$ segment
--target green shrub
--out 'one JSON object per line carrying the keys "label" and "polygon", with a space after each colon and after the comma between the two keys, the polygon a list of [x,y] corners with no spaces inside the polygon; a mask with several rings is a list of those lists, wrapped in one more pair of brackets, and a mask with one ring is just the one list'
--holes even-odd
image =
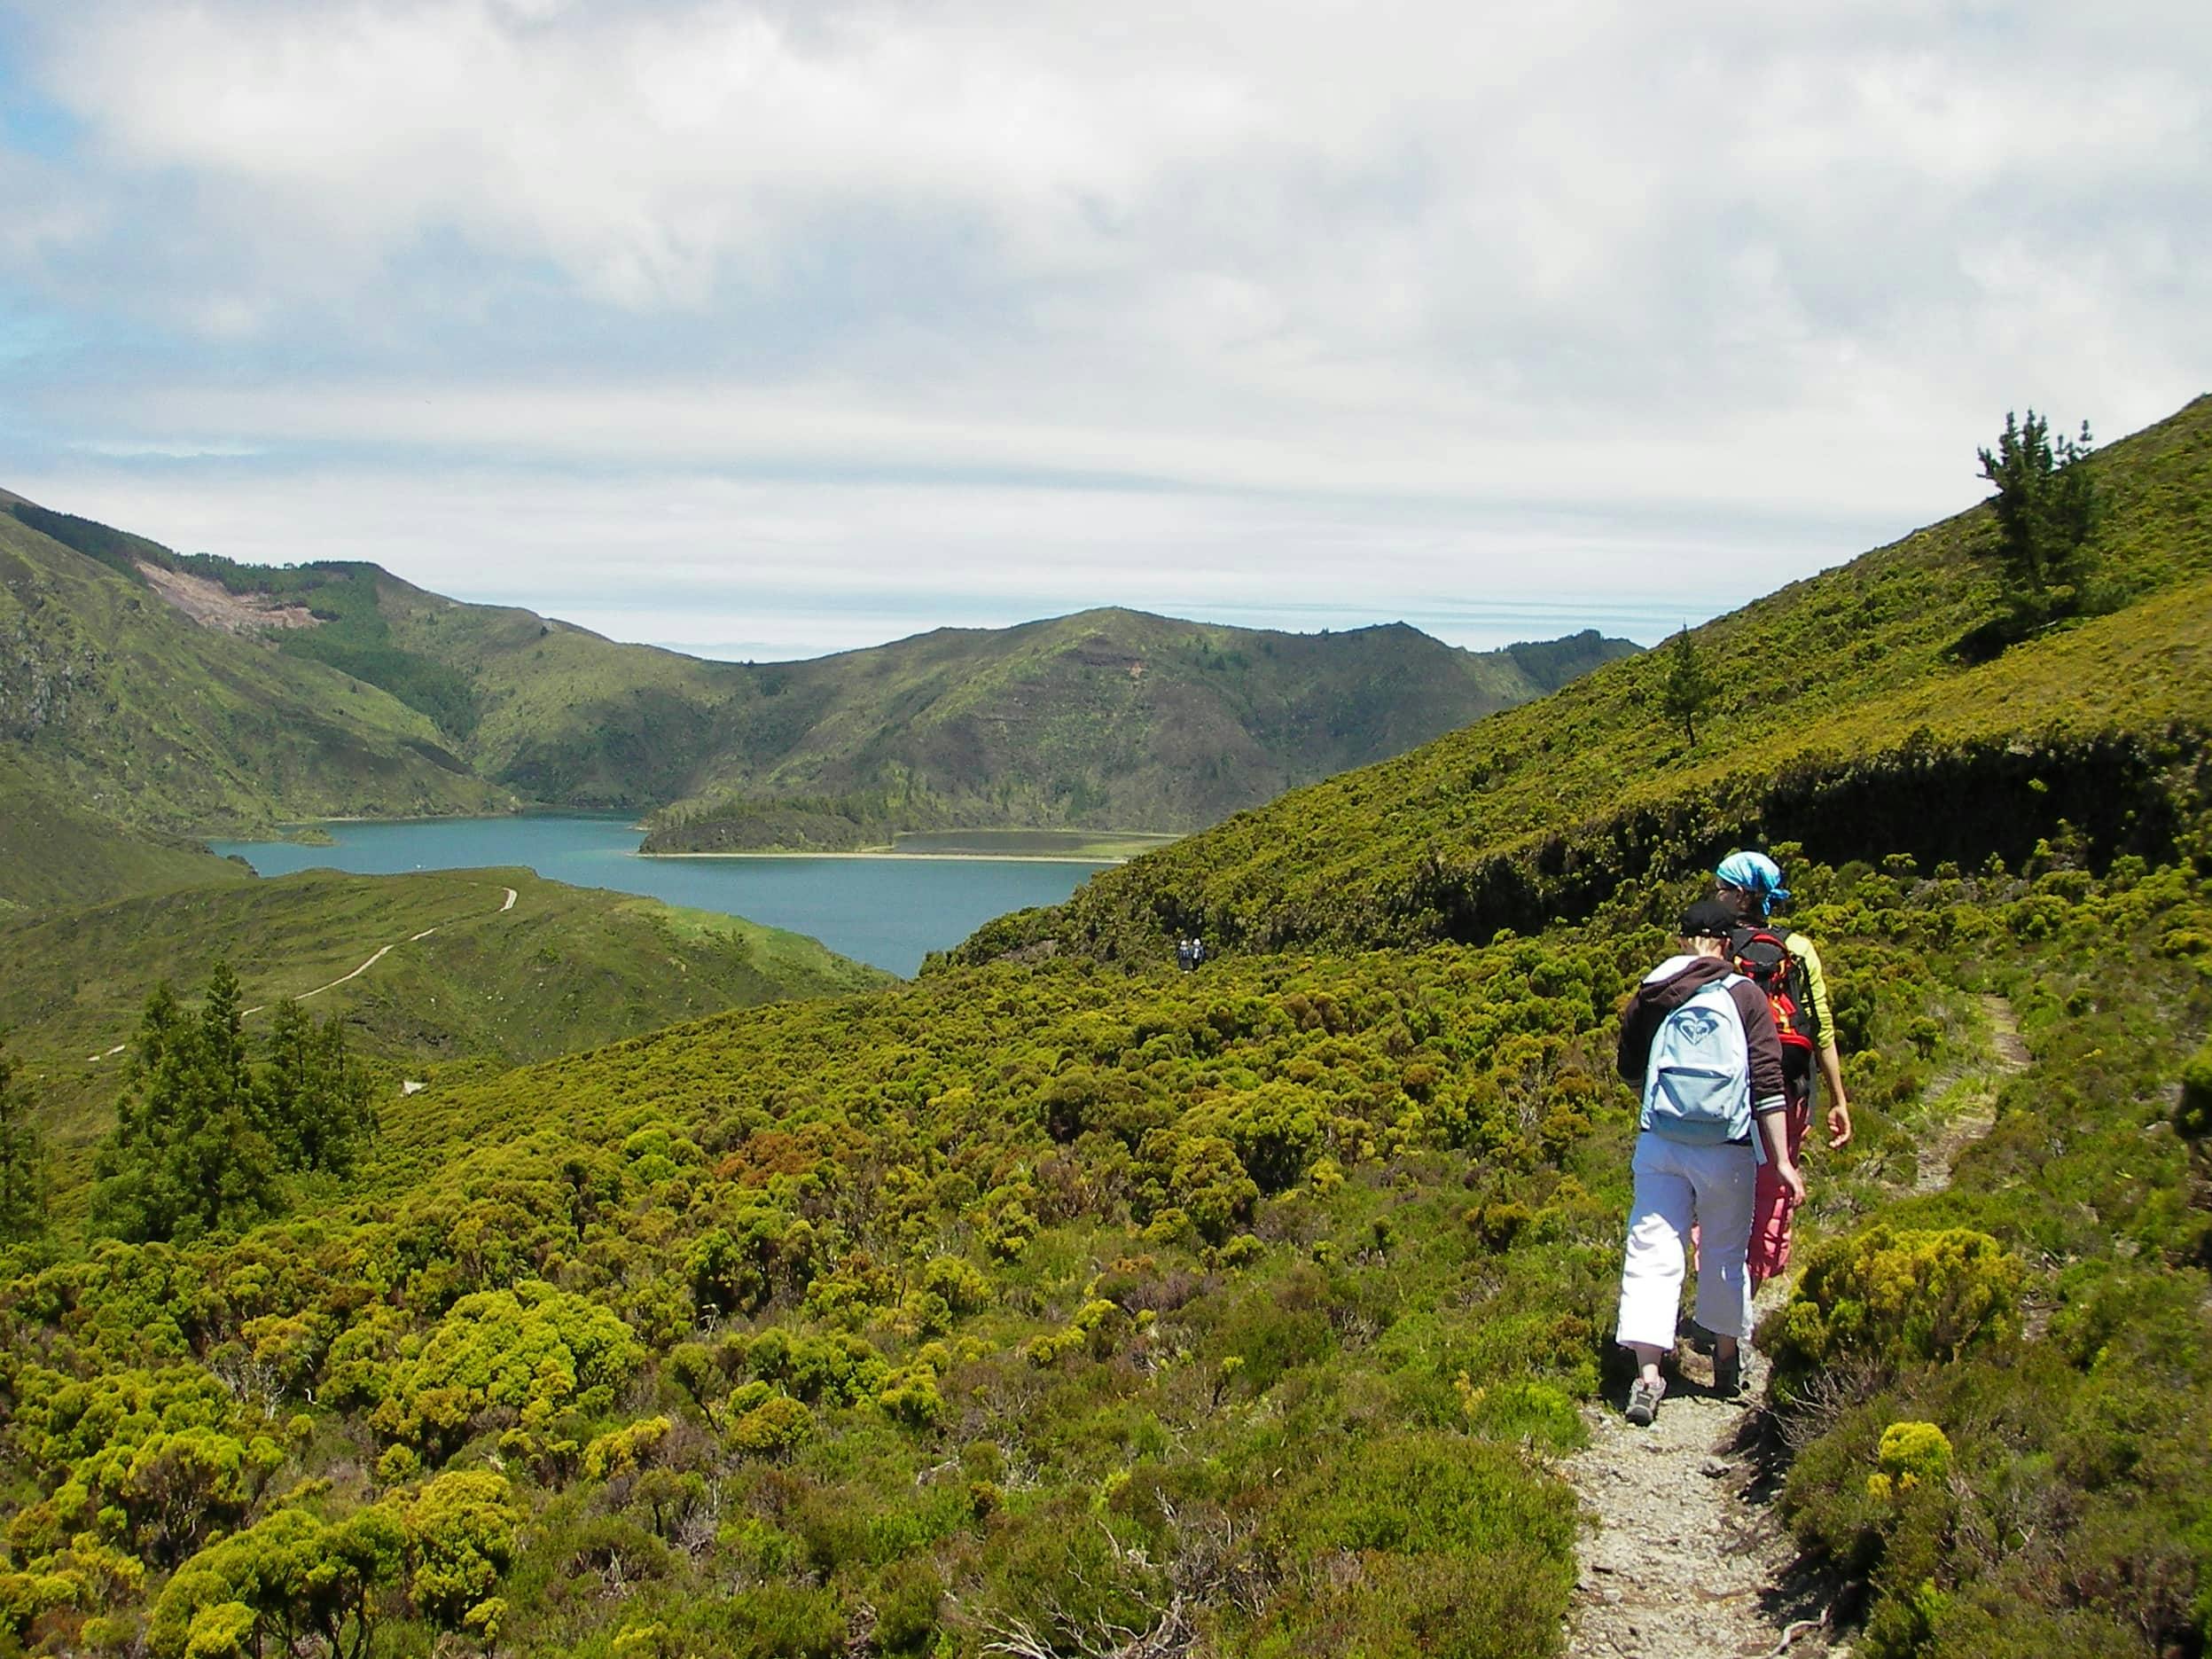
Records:
{"label": "green shrub", "polygon": [[1964,1228],[1917,1233],[1880,1226],[1811,1249],[1792,1300],[1763,1324],[1758,1338],[1773,1358],[1773,1385],[1779,1398],[1791,1399],[1812,1376],[1848,1363],[1875,1375],[1890,1375],[1916,1364],[1949,1362],[1975,1345],[2004,1340],[2018,1329],[2021,1265],[1989,1235]]}
{"label": "green shrub", "polygon": [[1879,1469],[1868,1481],[1869,1496],[1883,1500],[1909,1492],[1923,1483],[1940,1480],[1950,1472],[1952,1458],[1951,1444],[1938,1426],[1927,1422],[1902,1421],[1892,1423],[1883,1431],[1878,1451]]}
{"label": "green shrub", "polygon": [[2200,1139],[2212,1133],[2212,1041],[2206,1042],[2187,1062],[2182,1074],[2179,1099],[2175,1112],[2175,1123],[2181,1134],[2191,1139]]}
{"label": "green shrub", "polygon": [[812,1436],[815,1430],[814,1415],[803,1403],[784,1395],[775,1395],[738,1418],[731,1426],[728,1437],[732,1448],[744,1455],[762,1457],[781,1456]]}
{"label": "green shrub", "polygon": [[371,1425],[387,1437],[421,1449],[434,1463],[452,1454],[484,1412],[501,1408],[519,1415],[526,1430],[536,1433],[563,1409],[603,1410],[644,1362],[645,1351],[628,1326],[606,1309],[543,1283],[527,1282],[512,1290],[484,1292],[460,1299],[440,1323],[412,1361],[395,1366],[390,1391],[371,1417]]}

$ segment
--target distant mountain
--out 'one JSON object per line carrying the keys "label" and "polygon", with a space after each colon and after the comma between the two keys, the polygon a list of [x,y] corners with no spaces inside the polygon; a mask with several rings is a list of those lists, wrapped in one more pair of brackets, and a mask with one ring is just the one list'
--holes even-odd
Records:
{"label": "distant mountain", "polygon": [[1014,824],[1181,832],[1202,826],[1294,786],[1403,750],[1492,712],[1527,700],[1635,647],[1588,632],[1557,643],[1478,654],[1451,648],[1402,623],[1317,636],[1247,630],[1106,608],[1002,630],[943,630],[882,647],[761,671],[730,732],[693,781],[694,797],[655,817],[648,850],[708,849],[782,844],[856,845],[886,841],[896,829]]}
{"label": "distant mountain", "polygon": [[903,829],[1026,825],[1184,832],[1333,772],[1398,753],[1490,712],[1528,700],[1636,647],[1591,632],[1479,654],[1455,649],[1402,624],[1310,636],[1213,626],[1106,609],[1003,630],[950,630],[808,661],[761,665],[714,662],[607,638],[523,610],[457,603],[361,563],[261,567],[173,551],[113,528],[0,494],[0,638],[12,631],[21,647],[0,667],[0,730],[24,765],[106,815],[160,830],[248,829],[286,818],[497,810],[516,802],[653,811],[653,849],[865,845]]}
{"label": "distant mountain", "polygon": [[0,760],[27,787],[80,815],[145,833],[264,826],[279,818],[498,811],[513,803],[512,792],[476,777],[429,716],[383,689],[274,646],[262,629],[317,620],[304,612],[260,608],[208,582],[185,582],[177,558],[153,544],[0,494]]}

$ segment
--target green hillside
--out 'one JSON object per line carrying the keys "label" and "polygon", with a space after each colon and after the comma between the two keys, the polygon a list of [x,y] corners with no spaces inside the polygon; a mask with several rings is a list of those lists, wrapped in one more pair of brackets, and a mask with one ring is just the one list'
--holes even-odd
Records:
{"label": "green hillside", "polygon": [[218,881],[249,880],[250,872],[239,865],[215,857],[199,846],[151,831],[134,830],[59,795],[46,780],[0,752],[0,917],[11,909],[80,905],[136,892]]}
{"label": "green hillside", "polygon": [[0,552],[30,646],[0,678],[0,725],[37,768],[98,809],[174,830],[261,826],[278,818],[496,810],[515,798],[581,807],[654,810],[653,851],[886,845],[900,832],[1014,826],[1182,833],[1301,783],[1404,749],[1490,711],[1540,695],[1634,647],[1590,633],[1481,654],[1456,650],[1403,625],[1311,636],[1200,625],[1127,611],[1095,611],[1007,630],[944,630],[873,649],[783,665],[722,664],[614,641],[522,610],[458,604],[358,563],[258,567],[192,555],[9,497],[0,505]]}
{"label": "green hillside", "polygon": [[1104,609],[1003,630],[942,630],[885,647],[756,671],[761,697],[695,780],[697,797],[656,815],[646,850],[715,850],[792,843],[848,847],[887,842],[897,830],[996,825],[1103,826],[1160,832],[1191,830],[1300,784],[1411,746],[1488,712],[1533,698],[1630,647],[1591,635],[1489,653],[1459,652],[1402,624],[1313,636],[1200,625],[1129,611]]}
{"label": "green hillside", "polygon": [[429,719],[379,689],[283,652],[263,636],[198,623],[165,599],[146,570],[171,575],[165,552],[151,544],[8,497],[0,502],[0,752],[11,774],[94,817],[145,829],[185,833],[265,827],[284,818],[503,810],[512,795],[473,777]]}
{"label": "green hillside", "polygon": [[[1613,1067],[1616,1010],[1726,836],[1764,828],[1827,961],[1858,1134],[1842,1152],[1811,1151],[1795,1279],[1760,1326],[1772,1378],[1739,1447],[1793,1535],[1817,1619],[1783,1647],[1883,1659],[2169,1659],[2212,1648],[2212,815],[2202,776],[2208,404],[2104,453],[2100,611],[1975,665],[1953,653],[1995,606],[1970,513],[1712,625],[1729,700],[1691,748],[1653,712],[1660,663],[1616,664],[1551,698],[1137,861],[1069,907],[989,930],[925,980],[838,1001],[777,1002],[504,1072],[455,1067],[393,1099],[351,1177],[301,1177],[252,1232],[145,1244],[83,1237],[72,1215],[0,1250],[0,1647],[115,1659],[501,1652],[574,1659],[755,1657],[1539,1659],[1563,1652],[1576,1600],[1580,1498],[1566,1463],[1622,1369],[1612,1331],[1636,1108]],[[1235,948],[1191,974],[1167,970],[1153,943],[1195,921]],[[537,958],[490,950],[514,912],[472,912],[509,994]]]}
{"label": "green hillside", "polygon": [[1693,630],[1723,688],[1692,747],[1661,711],[1664,653],[1609,664],[1544,700],[1482,720],[1434,744],[1275,801],[1090,882],[1063,909],[992,926],[964,949],[968,960],[1043,940],[1104,956],[1158,954],[1176,934],[1197,929],[1225,949],[1484,938],[1584,914],[1623,880],[1688,872],[1745,841],[1794,841],[1841,863],[1869,843],[1935,860],[2021,857],[2062,818],[2090,837],[2100,853],[2169,849],[2175,799],[2200,799],[2201,740],[2212,711],[2212,396],[2093,457],[2106,509],[2095,541],[2102,614],[2049,631],[1986,662],[1958,647],[1998,609],[1989,510],[1979,506]]}
{"label": "green hillside", "polygon": [[1006,630],[942,630],[880,647],[788,664],[720,664],[614,641],[526,611],[457,604],[362,566],[278,574],[229,567],[225,581],[282,593],[287,582],[319,582],[311,603],[334,618],[325,628],[287,632],[281,646],[371,677],[440,719],[449,738],[483,775],[536,800],[591,807],[658,808],[650,850],[716,850],[778,845],[835,849],[888,842],[898,831],[1005,826],[1186,831],[1301,782],[1409,747],[1490,710],[1539,695],[1633,648],[1591,634],[1485,653],[1462,653],[1401,625],[1313,637],[1200,625],[1126,611],[1095,611]]}
{"label": "green hillside", "polygon": [[[607,1042],[700,1015],[782,998],[844,995],[887,984],[891,976],[840,957],[809,938],[739,919],[545,880],[523,869],[363,876],[322,872],[131,897],[89,908],[0,919],[0,955],[15,966],[0,982],[0,1026],[38,1095],[48,1131],[63,1155],[64,1192],[84,1167],[81,1151],[107,1126],[123,1060],[107,1051],[132,1037],[148,991],[164,979],[185,991],[202,984],[218,959],[230,961],[251,1005],[328,987],[306,1005],[317,1013],[340,1013],[361,1051],[394,1073],[425,1078],[454,1060],[510,1066]],[[388,946],[360,976],[338,982]]]}

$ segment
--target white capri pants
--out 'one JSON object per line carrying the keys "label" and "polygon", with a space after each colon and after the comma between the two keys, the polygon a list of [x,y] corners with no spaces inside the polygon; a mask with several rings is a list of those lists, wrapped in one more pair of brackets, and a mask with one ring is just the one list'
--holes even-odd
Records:
{"label": "white capri pants", "polygon": [[1748,1144],[1689,1145],[1646,1131],[1639,1135],[1633,1157],[1634,1190],[1619,1301],[1617,1342],[1671,1350],[1676,1342],[1687,1243],[1693,1222],[1700,1230],[1697,1322],[1717,1336],[1747,1337],[1750,1327],[1750,1293],[1746,1264],[1754,1207],[1755,1171],[1754,1151]]}

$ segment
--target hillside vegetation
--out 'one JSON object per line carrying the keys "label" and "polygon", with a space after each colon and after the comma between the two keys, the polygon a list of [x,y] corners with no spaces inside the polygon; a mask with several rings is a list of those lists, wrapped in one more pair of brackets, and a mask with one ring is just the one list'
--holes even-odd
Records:
{"label": "hillside vegetation", "polygon": [[2212,711],[2212,396],[2090,459],[2105,506],[2091,547],[2101,614],[2047,630],[1985,662],[1961,646],[2003,609],[1990,561],[1997,526],[1981,505],[1693,630],[1723,688],[1692,747],[1661,711],[1666,653],[1606,665],[1542,701],[1488,718],[1425,747],[1286,796],[1090,882],[1064,908],[989,927],[965,950],[967,960],[1041,942],[1106,956],[1156,956],[1178,934],[1197,929],[1223,948],[1473,940],[1585,914],[1622,880],[1693,870],[1739,842],[1789,839],[1841,862],[1871,845],[1935,859],[2021,857],[2062,818],[2089,836],[2099,855],[2170,849],[2175,802],[2201,798],[2200,747]]}
{"label": "hillside vegetation", "polygon": [[[1633,919],[1683,890],[1629,892],[1583,930],[1479,949],[1227,960],[1196,974],[1136,976],[1077,964],[967,970],[851,1003],[778,1005],[388,1104],[351,1204],[225,1240],[24,1256],[4,1295],[12,1520],[0,1604],[32,1647],[180,1655],[223,1630],[331,1651],[367,1626],[410,1648],[448,1628],[519,1654],[813,1655],[1113,1651],[1521,1655],[1555,1652],[1573,1575],[1574,1504],[1555,1467],[1605,1370],[1631,1119],[1608,1053],[1614,1001],[1667,941]],[[1836,1241],[1777,1331],[1801,1452],[1786,1500],[1803,1540],[1856,1583],[1875,1655],[2155,1654],[2202,1639],[2207,1534],[2206,1164],[2169,1093],[2212,1012],[2212,896],[2202,862],[2091,876],[2053,852],[2025,877],[1807,866],[1802,920],[1830,947],[1862,1133],[1849,1156],[1823,1162],[1807,1228]],[[1911,1196],[1958,1081],[1987,1063],[1976,990],[2010,993],[2036,1058],[1944,1195]],[[1885,1428],[1939,1423],[1952,1479],[1880,1496]],[[1849,1311],[1893,1272],[1926,1283],[1954,1316],[1897,1327]]]}
{"label": "hillside vegetation", "polygon": [[615,641],[519,609],[459,604],[359,563],[258,567],[192,555],[10,497],[0,497],[0,556],[20,648],[0,669],[0,728],[45,775],[110,815],[170,830],[252,829],[287,818],[496,810],[514,802],[662,811],[653,823],[651,851],[887,845],[901,832],[1001,826],[1184,832],[1329,772],[1398,752],[1492,710],[1539,695],[1634,647],[1590,633],[1481,654],[1456,650],[1403,625],[1309,636],[1208,626],[1108,609],[1004,630],[942,630],[888,646],[792,664],[723,664]]}
{"label": "hillside vegetation", "polygon": [[428,717],[375,686],[287,654],[264,638],[201,625],[165,600],[139,567],[166,551],[99,526],[0,496],[0,751],[7,774],[97,818],[145,831],[199,833],[220,827],[267,826],[279,817],[399,816],[503,810],[513,795],[472,775]]}
{"label": "hillside vegetation", "polygon": [[0,919],[12,910],[79,905],[133,893],[196,884],[251,880],[251,871],[175,836],[129,828],[55,793],[49,780],[0,754]]}
{"label": "hillside vegetation", "polygon": [[[1770,840],[1827,959],[1858,1134],[1841,1154],[1813,1153],[1796,1285],[1761,1330],[1773,1365],[1766,1457],[1834,1632],[1864,1659],[2167,1659],[2212,1647],[2212,809],[2200,779],[2206,405],[2103,455],[2102,615],[2036,635],[1977,668],[1948,653],[1991,614],[1971,514],[1715,624],[1707,649],[1772,640],[1690,751],[1630,696],[1661,664],[1616,665],[1556,697],[1137,862],[1069,908],[991,930],[925,980],[842,1000],[769,1004],[496,1075],[457,1070],[387,1106],[350,1175],[246,1234],[141,1244],[82,1237],[67,1217],[0,1254],[0,1636],[34,1652],[183,1659],[477,1651],[585,1659],[1535,1657],[1559,1653],[1576,1578],[1577,1499],[1559,1468],[1607,1379],[1635,1107],[1612,1052],[1621,997],[1673,944],[1658,923],[1704,887],[1708,841],[1794,810],[1818,847]],[[1185,974],[1151,945],[1189,915],[1238,948]]]}
{"label": "hillside vegetation", "polygon": [[[523,869],[360,876],[324,872],[145,895],[88,908],[0,919],[0,954],[15,966],[0,983],[0,1025],[39,1099],[45,1130],[61,1156],[65,1197],[92,1140],[107,1129],[123,1060],[107,1051],[133,1036],[147,993],[164,980],[190,993],[223,960],[238,974],[247,1004],[265,1005],[332,985],[305,1006],[318,1015],[340,1013],[357,1050],[378,1065],[389,1092],[402,1076],[428,1078],[457,1060],[500,1067],[536,1060],[707,1013],[780,998],[844,995],[888,983],[891,976],[838,956],[811,939],[743,920],[545,880]],[[332,986],[388,945],[367,973]]]}

